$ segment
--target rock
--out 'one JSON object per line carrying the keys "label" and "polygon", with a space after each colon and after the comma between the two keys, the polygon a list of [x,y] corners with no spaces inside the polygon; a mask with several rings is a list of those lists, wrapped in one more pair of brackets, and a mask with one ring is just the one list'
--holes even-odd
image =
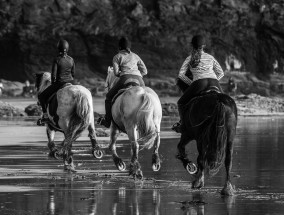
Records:
{"label": "rock", "polygon": [[162,112],[163,116],[179,116],[177,105],[178,104],[172,103],[163,103],[162,106]]}
{"label": "rock", "polygon": [[19,96],[23,94],[23,89],[25,85],[26,84],[16,81],[10,81],[2,79],[0,79],[0,81],[3,85],[3,90],[2,90],[4,95],[9,96],[16,97],[14,96]]}
{"label": "rock", "polygon": [[41,107],[36,104],[32,104],[30,105],[25,108],[25,113],[29,116],[41,116],[42,114],[42,112]]}
{"label": "rock", "polygon": [[15,117],[22,116],[20,117],[27,115],[24,112],[19,109],[14,107],[8,103],[0,101],[0,117]]}
{"label": "rock", "polygon": [[96,135],[99,137],[109,137],[110,136],[109,132],[106,131],[106,129],[101,128],[97,128],[95,129],[96,131]]}
{"label": "rock", "polygon": [[238,109],[238,114],[241,115],[246,115],[250,114],[255,115],[264,115],[271,114],[284,113],[284,99],[280,98],[271,98],[262,96],[255,94],[250,94],[245,96],[241,95],[236,96],[235,99]]}

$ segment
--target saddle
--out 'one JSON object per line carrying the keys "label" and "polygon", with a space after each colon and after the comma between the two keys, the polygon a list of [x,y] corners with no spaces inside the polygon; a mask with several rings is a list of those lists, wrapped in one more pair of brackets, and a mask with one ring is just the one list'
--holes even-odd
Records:
{"label": "saddle", "polygon": [[[57,112],[58,105],[57,96],[56,96],[58,91],[57,91],[51,95],[48,99],[47,102],[47,106],[49,115],[52,119],[48,124],[49,127],[58,131],[62,131],[59,126],[58,121],[59,121],[59,117],[56,112]],[[59,89],[58,90],[62,89],[73,84],[70,83],[66,83]]]}
{"label": "saddle", "polygon": [[195,127],[200,125],[208,119],[212,117],[218,103],[218,95],[221,94],[220,90],[216,87],[209,87],[211,88],[205,90],[201,92],[193,98],[186,104],[185,109],[189,111],[187,111],[188,116],[185,117],[189,118],[189,119],[191,127]]}
{"label": "saddle", "polygon": [[113,97],[112,102],[113,105],[115,101],[121,94],[122,94],[127,90],[134,86],[140,86],[140,84],[138,80],[131,78],[127,79],[124,83],[124,88],[119,90],[117,94]]}

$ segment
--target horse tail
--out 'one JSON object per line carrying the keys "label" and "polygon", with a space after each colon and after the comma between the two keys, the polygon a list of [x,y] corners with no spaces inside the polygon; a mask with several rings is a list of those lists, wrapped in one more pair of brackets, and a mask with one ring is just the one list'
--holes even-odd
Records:
{"label": "horse tail", "polygon": [[226,152],[227,138],[227,133],[225,125],[226,107],[222,102],[218,101],[218,102],[215,108],[213,116],[208,123],[205,124],[205,127],[201,136],[201,141],[203,152],[204,165],[205,169],[207,169],[210,176],[214,175],[218,172],[224,161]]}
{"label": "horse tail", "polygon": [[150,149],[154,144],[155,138],[156,138],[158,134],[157,129],[154,122],[153,117],[154,105],[148,92],[145,92],[142,96],[142,103],[140,107],[137,112],[137,125],[139,137],[140,137],[138,141],[141,141],[145,148]]}
{"label": "horse tail", "polygon": [[67,135],[73,141],[77,139],[80,135],[89,125],[91,117],[91,112],[92,112],[91,108],[90,103],[87,96],[84,94],[80,93],[75,96],[75,107],[72,112],[70,117],[69,124],[66,137]]}

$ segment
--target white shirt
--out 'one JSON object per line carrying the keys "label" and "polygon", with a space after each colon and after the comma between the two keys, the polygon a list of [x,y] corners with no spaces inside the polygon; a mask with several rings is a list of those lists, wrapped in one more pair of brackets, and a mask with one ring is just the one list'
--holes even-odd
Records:
{"label": "white shirt", "polygon": [[[202,51],[200,61],[197,67],[193,68],[189,66],[189,63],[191,59],[191,55],[187,57],[182,65],[181,69],[180,69],[178,77],[182,80],[189,85],[193,82],[200,79],[209,78],[220,80],[224,75],[224,73],[220,65],[213,56]],[[190,67],[191,72],[193,76],[193,80],[190,79],[185,75],[187,70],[190,68],[187,67]]]}

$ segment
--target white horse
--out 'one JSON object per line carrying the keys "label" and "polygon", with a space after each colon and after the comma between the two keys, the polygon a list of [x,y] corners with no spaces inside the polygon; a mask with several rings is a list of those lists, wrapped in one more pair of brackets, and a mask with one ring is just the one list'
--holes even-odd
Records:
{"label": "white horse", "polygon": [[[46,129],[48,140],[48,147],[50,150],[50,156],[58,158],[63,155],[64,169],[67,170],[75,171],[71,149],[72,145],[85,129],[88,128],[90,138],[92,145],[93,155],[96,157],[101,157],[102,153],[99,149],[95,131],[92,96],[89,90],[82,86],[78,85],[68,85],[59,90],[58,91],[55,96],[50,97],[47,108],[50,121],[51,122],[46,124]],[[45,72],[36,74],[36,84],[37,95],[41,94],[51,83],[51,76],[49,72]],[[64,133],[65,138],[61,146],[63,147],[56,147],[54,143],[55,131],[60,131]]]}
{"label": "white horse", "polygon": [[[113,118],[110,129],[110,143],[109,148],[113,155],[113,159],[115,164],[120,171],[126,170],[126,165],[118,155],[117,153],[115,144],[120,131],[124,131],[127,134],[131,144],[132,155],[129,172],[134,178],[142,178],[143,174],[138,159],[139,145],[149,149],[154,145],[154,151],[152,157],[152,167],[153,171],[159,171],[161,165],[158,151],[160,144],[160,127],[162,116],[162,107],[158,96],[152,89],[148,87],[133,86],[128,88],[120,95],[116,99],[112,106],[112,116]],[[114,74],[113,70],[109,66],[106,82],[106,86],[108,90],[111,88],[118,79]]]}

